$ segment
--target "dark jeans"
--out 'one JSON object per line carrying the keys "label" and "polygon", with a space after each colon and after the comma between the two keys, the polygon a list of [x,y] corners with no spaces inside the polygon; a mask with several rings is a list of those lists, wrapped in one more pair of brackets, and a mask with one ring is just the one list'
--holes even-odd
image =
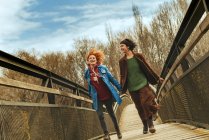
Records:
{"label": "dark jeans", "polygon": [[113,123],[116,130],[117,132],[119,129],[119,128],[117,120],[113,110],[113,103],[112,99],[111,99],[104,101],[99,101],[99,98],[98,100],[98,108],[97,112],[100,122],[101,126],[103,130],[104,134],[108,134],[109,133],[107,127],[107,126],[105,122],[103,110],[103,107],[101,106],[105,105],[108,113],[109,114],[111,118]]}

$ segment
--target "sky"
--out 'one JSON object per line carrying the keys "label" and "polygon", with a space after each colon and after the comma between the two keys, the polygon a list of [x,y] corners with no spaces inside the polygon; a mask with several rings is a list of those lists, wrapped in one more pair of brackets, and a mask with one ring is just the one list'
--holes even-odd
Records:
{"label": "sky", "polygon": [[114,33],[115,32],[123,31],[134,26],[134,20],[132,10],[132,5],[133,3],[138,6],[143,18],[143,21],[147,26],[150,22],[159,5],[172,0],[0,0],[0,50],[8,53],[13,54],[20,50],[30,51],[35,50],[41,53],[59,51],[64,52],[73,50],[73,43],[75,39],[86,37],[86,38],[99,40],[106,43],[107,39],[105,32],[105,26],[107,25],[111,27]]}

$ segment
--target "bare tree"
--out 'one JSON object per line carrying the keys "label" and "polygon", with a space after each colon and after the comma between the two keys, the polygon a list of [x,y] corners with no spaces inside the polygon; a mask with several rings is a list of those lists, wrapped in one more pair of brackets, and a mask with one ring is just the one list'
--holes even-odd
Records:
{"label": "bare tree", "polygon": [[113,35],[111,27],[106,26],[106,34],[108,39],[108,43],[107,46],[104,51],[105,51],[106,60],[106,64],[110,70],[113,75],[117,78],[119,78],[119,68],[118,61],[120,57],[120,51],[119,44],[115,38],[114,33]]}

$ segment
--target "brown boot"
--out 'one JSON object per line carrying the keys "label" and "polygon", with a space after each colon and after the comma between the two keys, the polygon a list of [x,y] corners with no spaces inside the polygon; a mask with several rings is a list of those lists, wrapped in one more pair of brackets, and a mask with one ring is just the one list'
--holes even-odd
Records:
{"label": "brown boot", "polygon": [[156,131],[155,127],[154,129],[154,124],[153,126],[149,127],[149,132],[151,133],[155,133]]}
{"label": "brown boot", "polygon": [[154,126],[152,118],[152,115],[148,120],[149,132],[151,133],[155,133],[156,132],[156,128],[155,130]]}

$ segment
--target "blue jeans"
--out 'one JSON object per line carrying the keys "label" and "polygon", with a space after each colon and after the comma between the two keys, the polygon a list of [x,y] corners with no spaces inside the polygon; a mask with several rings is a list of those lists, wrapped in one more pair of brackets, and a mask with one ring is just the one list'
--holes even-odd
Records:
{"label": "blue jeans", "polygon": [[114,125],[116,131],[120,130],[119,129],[118,123],[115,115],[113,109],[113,103],[112,99],[107,99],[109,100],[102,101],[98,100],[98,108],[97,112],[100,122],[101,126],[103,130],[104,134],[108,134],[109,133],[104,119],[103,107],[101,106],[105,105],[106,108],[108,113],[110,116]]}

